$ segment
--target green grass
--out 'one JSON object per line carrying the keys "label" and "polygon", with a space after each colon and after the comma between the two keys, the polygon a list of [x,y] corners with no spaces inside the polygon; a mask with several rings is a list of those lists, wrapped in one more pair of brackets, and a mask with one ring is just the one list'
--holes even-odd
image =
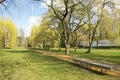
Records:
{"label": "green grass", "polygon": [[[90,54],[84,53],[88,50],[86,49],[77,49],[77,51],[75,54],[74,49],[71,49],[70,51],[70,55],[75,57],[84,58],[95,60],[101,61],[105,62],[103,61],[111,62],[117,64],[119,64],[120,66],[120,50],[118,49],[94,49],[92,50],[92,54]],[[60,51],[59,52],[57,48],[53,48],[49,51],[54,52],[60,54],[64,54],[64,49],[63,49]]]}
{"label": "green grass", "polygon": [[107,75],[101,74],[93,71],[89,71],[76,66],[68,62],[63,61],[53,57],[43,55],[34,51],[26,49],[0,49],[0,80],[119,80],[119,78],[118,77],[114,77]]}

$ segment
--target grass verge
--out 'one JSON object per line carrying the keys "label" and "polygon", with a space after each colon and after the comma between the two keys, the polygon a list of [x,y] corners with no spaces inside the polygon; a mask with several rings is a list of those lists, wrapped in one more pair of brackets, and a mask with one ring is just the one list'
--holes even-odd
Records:
{"label": "grass verge", "polygon": [[32,50],[24,49],[0,49],[0,80],[119,80],[119,78],[117,77],[113,77],[111,76],[98,73],[85,70],[78,67],[68,62],[63,61],[53,57],[42,55],[44,54],[40,54]]}

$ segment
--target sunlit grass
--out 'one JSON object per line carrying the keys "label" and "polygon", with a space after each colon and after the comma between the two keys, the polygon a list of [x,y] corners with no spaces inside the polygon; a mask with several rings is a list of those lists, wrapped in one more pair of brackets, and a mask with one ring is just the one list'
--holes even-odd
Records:
{"label": "sunlit grass", "polygon": [[102,75],[95,72],[90,72],[81,68],[78,67],[72,64],[58,59],[53,57],[43,55],[34,51],[26,49],[1,49],[0,52],[0,80],[119,80],[119,78],[114,77],[106,75]]}

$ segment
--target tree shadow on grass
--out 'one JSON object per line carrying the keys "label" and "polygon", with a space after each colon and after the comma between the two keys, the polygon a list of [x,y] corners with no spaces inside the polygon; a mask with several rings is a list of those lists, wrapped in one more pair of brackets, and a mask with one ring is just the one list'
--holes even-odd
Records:
{"label": "tree shadow on grass", "polygon": [[[68,65],[70,64],[76,67],[78,67],[82,69],[86,70],[99,75],[106,75],[106,74],[93,70],[90,69],[76,64],[65,61],[51,56],[47,56],[42,54],[38,54],[40,53],[33,50],[7,50],[7,52],[14,53],[23,53],[28,54],[24,56],[24,59],[28,60],[30,64],[31,63],[36,63],[43,66],[51,66],[51,69],[58,70],[62,69],[57,65],[59,65],[64,66],[62,65],[66,66],[64,68],[68,68],[66,67],[70,68],[69,67],[65,65],[69,64]],[[62,67],[63,72],[64,70]],[[56,65],[58,67],[55,67]],[[42,61],[42,65],[41,63]],[[54,67],[52,67],[53,65]],[[3,73],[4,75],[4,72]]]}
{"label": "tree shadow on grass", "polygon": [[[101,75],[107,75],[104,73],[99,72],[95,70],[94,70],[81,66],[74,63],[73,63],[59,59],[51,56],[45,56],[43,57],[43,56],[38,58],[40,59],[39,61],[41,61],[39,62],[44,61],[42,62],[47,61],[49,62],[46,64],[40,64],[42,65],[51,66],[55,66],[67,64],[69,65],[70,64],[74,66],[72,67],[78,67],[82,69],[86,70],[95,74],[99,75],[103,76]],[[34,57],[33,60],[37,59],[35,58],[38,57],[38,55],[33,54],[32,53],[31,55],[33,58],[33,55],[34,55],[35,59]],[[64,70],[66,68],[62,69],[59,67],[54,69],[56,70],[56,69],[60,70]],[[31,58],[28,59],[33,59]],[[38,61],[38,59],[36,60]],[[34,62],[35,62],[36,61],[34,61]],[[67,66],[66,65],[66,67],[67,67]]]}
{"label": "tree shadow on grass", "polygon": [[103,76],[104,75],[108,75],[106,74],[102,72],[101,72],[88,68],[75,63],[70,63],[76,67],[83,69],[96,74],[99,75]]}
{"label": "tree shadow on grass", "polygon": [[59,50],[61,51],[57,50],[50,50],[50,52],[52,52],[59,53],[57,52],[62,53],[64,54],[65,50]]}
{"label": "tree shadow on grass", "polygon": [[63,55],[65,50],[61,50],[57,49],[57,50],[52,49],[46,50],[38,48],[29,48],[27,49],[36,50],[47,51],[57,53],[63,53]]}
{"label": "tree shadow on grass", "polygon": [[34,53],[36,51],[30,50],[3,50],[4,52],[17,53]]}
{"label": "tree shadow on grass", "polygon": [[[60,63],[63,62],[63,60],[61,60],[57,58],[51,56],[47,56],[43,54],[40,54],[40,52],[38,52],[32,49],[28,49],[30,50],[7,50],[4,52],[9,52],[13,54],[13,53],[17,54],[22,53],[28,54],[23,57],[30,60],[31,60],[35,61],[33,60],[38,61],[40,60],[41,61],[46,61],[44,60],[51,62],[56,62]],[[64,62],[65,62],[66,61],[64,61]]]}

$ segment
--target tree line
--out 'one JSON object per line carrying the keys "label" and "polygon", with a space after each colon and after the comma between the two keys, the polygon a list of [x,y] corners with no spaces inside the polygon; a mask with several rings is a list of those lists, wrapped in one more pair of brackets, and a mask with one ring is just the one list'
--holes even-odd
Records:
{"label": "tree line", "polygon": [[[75,47],[75,51],[76,51],[77,45],[82,41],[86,41],[89,43],[89,47],[87,53],[91,53],[92,44],[95,40],[99,45],[99,40],[103,40],[108,39],[112,41],[116,40],[119,44],[120,34],[120,24],[119,22],[120,18],[120,14],[119,16],[120,9],[116,7],[116,5],[114,2],[114,0],[48,0],[50,1],[42,0],[31,0],[34,1],[40,1],[41,5],[42,4],[44,3],[48,8],[47,13],[45,14],[41,23],[39,26],[34,26],[31,32],[31,34],[29,40],[29,46],[35,47],[37,45],[45,49],[49,49],[51,47],[59,47],[59,51],[63,46],[65,49],[65,54],[69,54],[69,50],[71,47]],[[11,43],[13,43],[8,41],[9,39],[9,35],[11,34],[13,34],[8,32],[9,30],[1,28],[1,40],[3,40],[4,41],[0,44],[4,47]],[[21,42],[25,38],[23,35],[24,34],[22,30],[21,29],[21,34],[23,34],[17,39],[21,38],[20,40]],[[6,7],[7,6],[3,3],[7,0],[1,0],[0,3],[2,5]],[[1,26],[3,26],[2,23]]]}
{"label": "tree line", "polygon": [[0,48],[8,48],[23,47],[27,47],[27,39],[25,37],[24,30],[25,29],[21,28],[18,30],[17,26],[15,24],[10,18],[6,17],[1,17],[0,20]]}
{"label": "tree line", "polygon": [[[42,24],[38,27],[36,27],[40,29],[33,28],[31,33],[30,40],[32,41],[31,43],[32,45],[37,43],[43,45],[41,46],[46,46],[44,45],[49,44],[49,46],[54,46],[52,45],[57,43],[57,44],[59,47],[64,46],[65,48],[65,54],[69,54],[69,51],[70,47],[77,47],[78,41],[83,40],[85,40],[89,42],[89,47],[87,53],[91,53],[91,50],[93,41],[97,41],[107,39],[112,40],[119,39],[120,35],[120,25],[119,21],[120,17],[119,13],[120,9],[118,7],[117,9],[113,0],[50,0],[50,3],[44,0],[36,0],[47,5],[48,9],[47,13],[44,16],[43,21],[42,19]],[[47,28],[43,30],[43,26]],[[56,40],[56,42],[55,43],[51,42],[53,41]],[[48,32],[47,29],[51,29]],[[115,20],[116,22],[116,23],[114,22]],[[56,37],[57,35],[57,39]]]}

